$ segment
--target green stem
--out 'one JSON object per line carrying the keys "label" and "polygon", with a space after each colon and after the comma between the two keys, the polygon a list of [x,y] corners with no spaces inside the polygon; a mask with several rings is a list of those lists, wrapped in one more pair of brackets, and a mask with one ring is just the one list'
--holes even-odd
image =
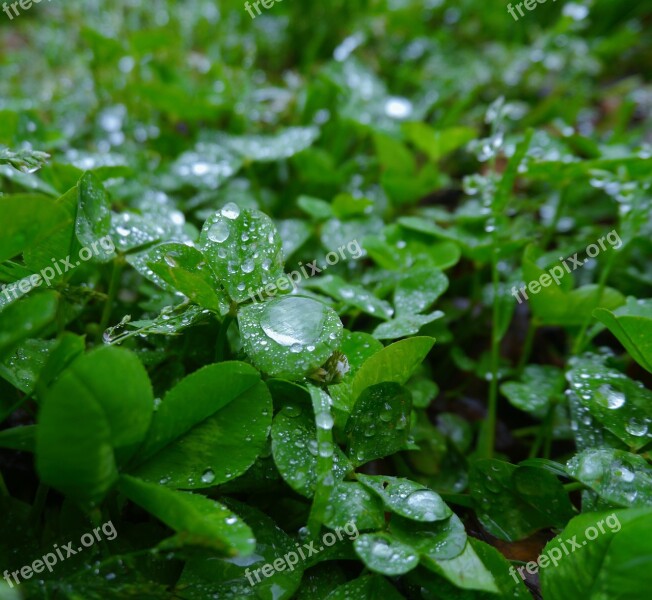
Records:
{"label": "green stem", "polygon": [[568,190],[571,186],[567,186],[564,190],[560,192],[560,197],[556,207],[554,216],[550,225],[547,229],[544,239],[542,243],[542,248],[546,249],[554,238],[558,223],[560,219],[567,200]]}
{"label": "green stem", "polygon": [[234,317],[230,315],[226,315],[221,324],[216,344],[215,357],[215,362],[221,362],[225,360],[229,353],[228,350],[228,330],[234,319]]}
{"label": "green stem", "polygon": [[108,326],[115,301],[118,293],[124,261],[122,257],[118,257],[113,261],[111,277],[107,297],[102,312],[98,334],[101,342],[102,341],[104,333]]}
{"label": "green stem", "polygon": [[520,379],[524,369],[528,362],[530,357],[536,332],[539,325],[535,318],[532,318],[529,323],[522,353],[517,369],[517,375]]}
{"label": "green stem", "polygon": [[0,495],[8,497],[10,496],[10,494],[7,487],[3,476],[1,472],[0,473]]}
{"label": "green stem", "polygon": [[312,538],[316,538],[319,534],[334,486],[333,467],[333,453],[334,447],[332,431],[332,418],[330,410],[331,401],[327,393],[318,387],[308,385],[312,401],[316,424],[318,450],[317,463],[317,480],[315,493],[308,521],[308,529]]}
{"label": "green stem", "polygon": [[492,279],[494,299],[493,305],[492,316],[491,351],[491,376],[489,392],[487,416],[482,426],[478,440],[478,452],[481,458],[492,458],[495,444],[495,433],[497,416],[498,382],[498,370],[500,341],[498,333],[499,307],[498,297],[499,295],[499,275],[497,265],[497,251],[494,245],[492,257]]}
{"label": "green stem", "polygon": [[39,521],[46,502],[48,493],[50,488],[42,483],[39,483],[35,497],[34,503],[31,510],[30,515],[30,520],[36,525]]}
{"label": "green stem", "polygon": [[539,426],[536,439],[532,446],[529,454],[529,458],[535,458],[538,454],[541,446],[548,436],[552,437],[550,431],[553,419],[555,407],[554,402],[549,408],[543,421]]}
{"label": "green stem", "polygon": [[512,431],[512,436],[517,437],[525,437],[532,436],[537,434],[541,426],[531,426],[517,429]]}
{"label": "green stem", "polygon": [[585,489],[586,486],[583,483],[579,482],[574,482],[572,483],[564,484],[563,487],[566,492],[570,492]]}
{"label": "green stem", "polygon": [[[595,295],[596,299],[596,306],[602,298],[603,292],[615,258],[615,253],[612,252],[607,260],[605,267],[600,276],[598,283],[598,288]],[[591,322],[592,317],[592,313],[589,312],[574,343],[572,353],[574,355],[580,354],[584,348],[586,332]]]}

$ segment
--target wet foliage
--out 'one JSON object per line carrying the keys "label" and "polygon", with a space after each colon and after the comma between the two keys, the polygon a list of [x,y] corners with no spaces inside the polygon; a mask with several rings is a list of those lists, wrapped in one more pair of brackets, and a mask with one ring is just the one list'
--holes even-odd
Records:
{"label": "wet foliage", "polygon": [[[0,599],[111,599],[486,600],[498,598],[561,600],[641,600],[652,585],[652,147],[652,6],[615,0],[540,2],[515,20],[504,5],[477,0],[331,0],[327,2],[206,0],[133,2],[37,3],[0,16],[0,547]],[[35,568],[39,559],[81,539],[84,546],[49,569]],[[86,546],[82,537],[110,521],[118,534]]]}

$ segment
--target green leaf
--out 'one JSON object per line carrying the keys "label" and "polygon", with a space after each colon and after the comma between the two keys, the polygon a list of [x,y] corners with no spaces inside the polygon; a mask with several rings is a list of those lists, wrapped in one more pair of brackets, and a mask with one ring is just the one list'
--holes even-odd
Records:
{"label": "green leaf", "polygon": [[458,516],[454,514],[448,518],[434,522],[418,522],[400,517],[393,516],[390,525],[390,532],[400,541],[418,551],[424,563],[428,566],[432,565],[433,561],[449,560],[460,555],[467,545],[467,536],[462,523]]}
{"label": "green leaf", "polygon": [[50,291],[46,291],[22,300],[5,308],[0,314],[0,359],[3,359],[15,349],[21,341],[29,337],[36,336],[54,320],[59,302],[59,297],[57,293]]}
{"label": "green leaf", "polygon": [[609,329],[630,354],[639,364],[652,373],[652,300],[638,300],[630,297],[624,306],[612,311],[600,307],[594,311],[594,316],[608,327]]}
{"label": "green leaf", "polygon": [[176,536],[163,542],[163,546],[167,548],[190,545],[207,547],[227,556],[248,556],[254,552],[256,541],[251,530],[242,520],[220,503],[199,494],[171,490],[161,486],[144,482],[134,477],[123,475],[120,479],[119,489],[127,498],[159,519],[177,532]]}
{"label": "green leaf", "polygon": [[[253,531],[256,541],[254,552],[245,559],[239,558],[224,559],[208,555],[194,556],[187,561],[177,587],[187,600],[204,600],[213,596],[235,600],[265,598],[279,600],[288,600],[293,597],[301,581],[304,565],[297,553],[295,542],[267,516],[253,508],[230,500],[228,504],[238,515],[244,518]],[[286,557],[294,564],[278,569],[272,569],[270,574],[261,570],[264,566]]]}
{"label": "green leaf", "polygon": [[352,284],[337,276],[329,275],[325,275],[316,279],[307,281],[305,285],[310,288],[317,289],[326,294],[336,299],[345,305],[354,307],[372,316],[384,319],[390,319],[394,311],[389,303],[379,299],[360,285]]}
{"label": "green leaf", "polygon": [[471,466],[469,486],[478,518],[487,531],[500,539],[511,541],[523,539],[546,527],[561,527],[573,516],[574,510],[562,485],[555,475],[546,470],[533,467],[518,467],[505,462],[493,459],[476,460]]}
{"label": "green leaf", "polygon": [[384,600],[404,600],[404,597],[390,584],[381,576],[375,575],[373,576],[364,576],[348,582],[337,588],[326,597],[326,600],[362,600],[380,598]]}
{"label": "green leaf", "polygon": [[292,379],[299,379],[321,366],[340,347],[343,326],[335,311],[318,301],[304,297],[293,295],[275,299],[261,304],[256,303],[242,307],[238,314],[238,321],[245,351],[256,367],[271,376]]}
{"label": "green leaf", "polygon": [[497,588],[500,592],[500,598],[513,598],[517,600],[530,600],[532,596],[522,580],[517,575],[515,580],[510,573],[510,564],[500,552],[492,546],[474,538],[469,538],[467,547],[459,559],[431,561],[427,562],[428,570],[420,569],[411,572],[408,578],[411,582],[426,590],[437,590],[437,598],[449,600],[492,600],[498,597],[493,591]]}
{"label": "green leaf", "polygon": [[188,186],[204,190],[215,190],[238,172],[244,164],[242,157],[227,149],[223,144],[198,142],[193,149],[180,154],[172,165],[169,177],[164,181],[166,189],[176,189]]}
{"label": "green leaf", "polygon": [[75,225],[78,209],[78,190],[76,184],[54,202],[62,216],[58,223],[56,230],[51,231],[47,237],[25,249],[24,256],[25,265],[30,268],[32,272],[36,273],[47,268],[53,282],[70,277],[66,272],[59,274],[53,267],[52,258],[61,259],[78,255],[81,246],[75,232]]}
{"label": "green leaf", "polygon": [[332,210],[336,218],[346,219],[367,214],[373,205],[372,201],[362,196],[354,196],[348,193],[343,193],[337,195],[332,202]]}
{"label": "green leaf", "polygon": [[52,349],[56,344],[56,340],[25,339],[16,349],[0,366],[0,376],[24,393],[31,394],[34,390],[40,372],[44,366]]}
{"label": "green leaf", "polygon": [[113,251],[108,250],[101,246],[97,245],[97,240],[109,235],[111,224],[110,199],[102,183],[91,173],[87,172],[82,176],[77,185],[78,195],[78,208],[75,226],[77,237],[81,245],[90,248],[95,243],[98,251],[93,254],[94,259],[100,262],[106,262],[112,259],[114,255]]}
{"label": "green leaf", "polygon": [[387,135],[376,133],[373,138],[378,159],[384,170],[395,174],[399,174],[413,178],[417,170],[416,162],[410,150],[401,142]]}
{"label": "green leaf", "polygon": [[110,347],[101,347],[77,359],[62,373],[45,398],[38,419],[36,454],[37,469],[43,482],[82,503],[99,502],[118,479],[118,466],[131,458],[144,438],[150,423],[154,405],[153,394],[148,376],[136,355],[126,350]]}
{"label": "green leaf", "polygon": [[12,449],[25,452],[35,452],[36,426],[23,426],[21,427],[14,427],[0,432],[0,447]]}
{"label": "green leaf", "polygon": [[522,377],[520,382],[507,382],[502,384],[500,388],[502,394],[506,396],[511,404],[517,408],[541,418],[545,416],[552,402],[562,399],[565,386],[565,379],[562,369],[548,365],[536,365],[532,364],[525,367]]}
{"label": "green leaf", "polygon": [[0,147],[0,165],[7,164],[25,173],[31,173],[39,169],[45,165],[50,155],[44,152],[27,149],[22,149],[15,152],[5,148]]}
{"label": "green leaf", "polygon": [[[652,509],[641,509],[582,514],[573,519],[559,536],[549,542],[542,554],[551,559],[548,567],[542,570],[541,579],[544,598],[553,598],[557,600],[572,600],[582,597],[592,600],[607,598],[617,598],[621,600],[639,600],[647,596],[652,585],[652,554],[648,540],[652,537]],[[568,540],[572,540],[581,547],[577,549]]]}
{"label": "green leaf", "polygon": [[327,202],[321,199],[316,198],[309,196],[303,195],[298,198],[297,203],[298,207],[302,209],[309,216],[318,221],[324,221],[333,217],[334,217],[333,211],[331,205]]}
{"label": "green leaf", "polygon": [[312,145],[319,135],[319,129],[315,127],[289,127],[273,135],[254,135],[232,136],[224,135],[219,137],[219,142],[233,152],[240,155],[248,161],[263,162],[274,162],[292,157]]}
{"label": "green leaf", "polygon": [[393,344],[376,353],[366,360],[356,374],[352,384],[352,400],[357,400],[363,390],[372,385],[385,382],[393,382],[404,385],[424,360],[435,342],[434,338],[426,337],[413,337]]}
{"label": "green leaf", "polygon": [[352,383],[355,374],[366,360],[375,353],[383,349],[383,345],[369,334],[362,332],[352,332],[344,330],[343,340],[339,351],[346,356],[349,366],[349,371],[344,376],[341,383],[329,386],[329,392],[332,398],[336,421],[347,419],[355,399],[352,396]]}
{"label": "green leaf", "polygon": [[461,553],[449,559],[424,559],[425,566],[444,577],[458,588],[482,591],[492,593],[499,593],[499,588],[493,574],[485,565],[475,549],[476,540],[470,539]]}
{"label": "green leaf", "polygon": [[356,553],[370,570],[384,575],[393,576],[405,574],[415,568],[419,562],[419,555],[412,547],[397,540],[392,536],[386,533],[377,533],[373,534],[363,534],[354,541],[354,546]]}
{"label": "green leaf", "polygon": [[225,315],[228,311],[228,299],[212,271],[208,266],[202,253],[192,247],[185,244],[171,242],[161,244],[149,249],[143,253],[142,257],[147,266],[159,277],[173,288],[201,306]]}
{"label": "green leaf", "polygon": [[475,138],[476,132],[474,129],[466,127],[454,127],[440,130],[436,130],[424,123],[420,122],[403,123],[403,129],[409,140],[418,148],[426,153],[432,161],[436,162],[451,152],[459,148]]}
{"label": "green leaf", "polygon": [[341,481],[336,484],[326,509],[324,524],[331,529],[341,528],[352,522],[356,524],[357,530],[369,530],[382,528],[385,524],[383,504],[377,495],[372,493],[359,483],[354,481]]}
{"label": "green leaf", "polygon": [[146,442],[139,452],[139,465],[133,472],[138,477],[174,488],[199,489],[218,485],[242,474],[252,465],[264,448],[271,424],[272,404],[270,395],[258,372],[249,365],[239,362],[224,362],[206,366],[186,377],[167,393],[154,414]]}
{"label": "green leaf", "polygon": [[399,280],[394,295],[394,304],[397,316],[418,314],[428,309],[448,288],[448,279],[441,271],[428,268],[417,268],[410,271]]}
{"label": "green leaf", "polygon": [[[365,237],[362,244],[373,260],[383,268],[394,271],[408,271],[414,268],[427,267],[440,270],[449,268],[459,262],[461,255],[460,247],[456,242],[446,241],[433,243],[429,236],[433,235],[430,223],[420,217],[401,217],[398,221],[405,224],[405,228],[399,227],[395,225],[387,226],[379,236],[375,235]],[[410,226],[415,220],[418,225],[414,227]],[[427,236],[422,234],[424,229]]]}
{"label": "green leaf", "polygon": [[39,377],[36,385],[39,395],[43,397],[47,394],[47,389],[70,364],[76,359],[83,354],[85,347],[85,342],[84,338],[69,332],[64,332],[56,341],[56,345],[49,354],[45,363],[39,374]]}
{"label": "green leaf", "polygon": [[63,210],[48,197],[30,194],[18,194],[0,197],[0,222],[3,228],[0,240],[0,262],[13,258],[27,249],[38,244],[63,227],[69,222],[69,218]]}
{"label": "green leaf", "polygon": [[579,326],[585,322],[587,315],[597,308],[615,309],[626,301],[619,291],[605,286],[599,294],[600,285],[586,285],[570,291],[566,290],[572,283],[572,277],[566,277],[566,273],[560,264],[554,265],[563,272],[564,278],[560,279],[564,286],[558,285],[550,277],[547,271],[543,269],[535,262],[536,248],[531,245],[525,250],[523,258],[523,276],[527,284],[536,280],[540,281],[542,276],[549,277],[543,281],[549,281],[547,286],[539,285],[540,289],[537,293],[527,292],[530,307],[533,313],[541,323],[546,325]]}
{"label": "green leaf", "polygon": [[357,474],[358,481],[381,498],[387,509],[404,518],[425,523],[439,521],[449,518],[453,513],[437,493],[418,483],[407,479],[385,476],[373,476],[361,474]]}
{"label": "green leaf", "polygon": [[647,507],[652,503],[652,469],[644,458],[625,451],[607,448],[585,450],[575,456],[568,463],[568,473],[579,481],[591,488],[603,499],[612,504],[631,507]]}
{"label": "green leaf", "polygon": [[403,387],[396,383],[387,382],[370,386],[363,391],[354,406],[346,426],[346,433],[348,440],[348,454],[354,464],[360,465],[375,459],[390,455],[406,447],[409,431],[409,421],[412,403],[410,393]]}
{"label": "green leaf", "polygon": [[297,591],[296,600],[325,600],[329,593],[346,582],[346,578],[343,569],[337,566],[336,562],[331,561],[321,563],[312,567],[305,572],[301,584],[301,588]]}
{"label": "green leaf", "polygon": [[612,433],[634,450],[640,449],[652,440],[652,392],[644,387],[642,383],[629,378],[618,370],[608,368],[602,364],[602,360],[592,355],[586,355],[575,359],[571,362],[572,368],[567,372],[567,377],[581,407],[602,424],[602,426]]}
{"label": "green leaf", "polygon": [[435,311],[429,315],[402,315],[393,320],[381,324],[376,327],[373,332],[373,336],[377,339],[395,339],[416,334],[422,327],[443,317],[444,313],[441,311]]}
{"label": "green leaf", "polygon": [[313,229],[310,224],[303,220],[297,219],[280,219],[275,222],[282,241],[282,249],[283,255],[286,259],[291,256],[300,249],[313,234]]}
{"label": "green leaf", "polygon": [[[317,432],[312,411],[305,405],[298,401],[287,399],[273,421],[271,434],[272,438],[272,449],[275,463],[285,482],[298,493],[307,497],[312,497],[315,492],[317,481],[317,458],[319,451],[317,440]],[[341,480],[347,472],[351,471],[351,466],[339,447],[335,446],[333,456],[333,470],[335,481]]]}
{"label": "green leaf", "polygon": [[264,291],[265,286],[280,278],[283,273],[283,257],[280,237],[272,220],[266,214],[254,209],[240,209],[235,203],[229,203],[205,221],[200,237],[199,245],[220,282],[226,289],[231,298],[238,303],[254,299],[255,295]]}

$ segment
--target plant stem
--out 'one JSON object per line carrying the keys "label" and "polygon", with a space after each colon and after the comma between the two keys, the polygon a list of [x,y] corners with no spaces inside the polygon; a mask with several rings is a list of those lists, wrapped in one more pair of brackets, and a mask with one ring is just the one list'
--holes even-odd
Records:
{"label": "plant stem", "polygon": [[[316,421],[316,426],[318,450],[317,463],[317,480],[315,493],[308,521],[308,529],[312,538],[316,538],[319,534],[334,486],[333,467],[333,453],[334,447],[332,431],[332,425],[328,428],[328,421],[332,422],[330,410],[331,399],[326,392],[319,388],[309,385],[309,389]],[[330,452],[325,452],[324,448],[330,448]]]}
{"label": "plant stem", "polygon": [[118,257],[113,261],[111,277],[107,297],[103,309],[100,322],[98,335],[102,342],[104,331],[107,329],[115,301],[119,290],[120,278],[124,262],[123,257]]}
{"label": "plant stem", "polygon": [[30,515],[30,519],[33,524],[37,525],[46,502],[48,493],[50,488],[42,483],[39,483],[35,497],[34,503],[31,510]]}
{"label": "plant stem", "polygon": [[[596,299],[596,306],[602,298],[607,279],[610,273],[615,257],[615,253],[611,253],[608,259],[604,269],[601,274],[598,283],[598,288],[595,295]],[[572,353],[574,356],[580,354],[584,348],[584,339],[592,318],[592,314],[590,312],[586,318],[574,343]]]}
{"label": "plant stem", "polygon": [[551,404],[542,423],[539,426],[536,438],[529,453],[529,458],[535,458],[539,452],[541,446],[548,435],[549,435],[555,408],[555,404]]}
{"label": "plant stem", "polygon": [[234,319],[234,317],[230,315],[226,315],[221,324],[216,344],[215,357],[215,362],[221,362],[225,360],[228,354],[228,330]]}
{"label": "plant stem", "polygon": [[535,318],[532,318],[529,323],[527,332],[521,357],[517,367],[517,377],[521,377],[523,371],[529,360],[531,353],[536,332],[539,325]]}
{"label": "plant stem", "polygon": [[546,249],[554,238],[557,226],[565,206],[569,188],[567,187],[560,192],[559,200],[555,209],[555,213],[542,242],[542,248]]}
{"label": "plant stem", "polygon": [[493,295],[494,298],[492,314],[491,351],[491,377],[489,389],[487,416],[482,426],[478,440],[478,454],[483,458],[492,458],[494,449],[497,414],[498,382],[498,370],[500,341],[498,333],[499,307],[498,297],[499,291],[499,275],[497,265],[497,249],[494,245],[492,256],[492,273]]}
{"label": "plant stem", "polygon": [[0,473],[0,495],[8,497],[10,496],[10,494],[7,487],[3,476],[1,472]]}
{"label": "plant stem", "polygon": [[563,487],[566,492],[571,492],[573,491],[585,489],[586,486],[583,483],[579,482],[571,482],[573,483],[564,484]]}

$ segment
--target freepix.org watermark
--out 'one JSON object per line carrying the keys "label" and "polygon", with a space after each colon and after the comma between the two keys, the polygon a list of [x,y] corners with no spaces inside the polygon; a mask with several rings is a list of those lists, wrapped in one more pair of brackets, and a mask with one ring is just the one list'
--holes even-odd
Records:
{"label": "freepix.org watermark", "polygon": [[[553,266],[547,273],[542,274],[538,280],[534,280],[518,289],[514,285],[511,292],[521,305],[523,301],[518,294],[522,293],[525,299],[529,299],[527,292],[528,291],[532,294],[538,294],[542,287],[549,287],[553,280],[558,285],[566,273],[570,273],[582,267],[589,262],[590,258],[594,258],[600,254],[600,252],[606,250],[605,239],[613,249],[619,249],[623,243],[619,235],[616,230],[612,230],[607,235],[602,237],[594,244],[590,244],[585,251],[588,258],[584,260],[578,259],[578,252],[566,259],[560,256],[564,268],[560,265]],[[567,261],[572,263],[572,271]]]}
{"label": "freepix.org watermark", "polygon": [[529,561],[526,565],[516,568],[511,565],[509,571],[516,582],[518,582],[517,573],[525,580],[524,570],[533,576],[538,572],[539,568],[545,568],[551,564],[556,567],[563,557],[587,545],[588,542],[595,540],[601,533],[605,534],[605,524],[613,534],[621,530],[621,524],[616,514],[612,513],[605,518],[597,522],[595,527],[591,526],[587,527],[584,533],[585,540],[581,541],[577,541],[577,534],[566,540],[558,539],[562,548],[554,547],[538,557],[536,561]]}
{"label": "freepix.org watermark", "polygon": [[[261,15],[260,4],[266,9],[270,9],[274,6],[275,2],[280,2],[283,0],[256,0],[251,3],[248,0],[244,5],[245,9],[253,20],[258,15]],[[252,4],[257,12],[256,16],[252,9]]]}
{"label": "freepix.org watermark", "polygon": [[[21,14],[18,8],[19,5],[22,10],[29,10],[33,4],[38,4],[43,0],[20,0],[9,4],[5,1],[2,6],[2,10],[6,13],[10,20],[13,20],[15,14],[16,18]],[[13,9],[13,15],[11,14]]]}
{"label": "freepix.org watermark", "polygon": [[56,543],[53,546],[54,552],[46,554],[29,565],[24,566],[20,569],[10,573],[9,570],[5,570],[3,576],[11,588],[15,587],[13,581],[15,581],[16,585],[20,585],[21,581],[19,575],[25,580],[31,579],[34,574],[42,573],[46,568],[50,573],[53,572],[53,567],[59,562],[63,562],[68,558],[81,552],[86,548],[92,547],[96,541],[101,541],[102,539],[100,532],[104,534],[105,539],[111,541],[117,537],[117,531],[111,520],[98,527],[90,533],[86,533],[81,536],[80,542],[81,546],[73,548],[74,542],[70,542],[59,547]]}
{"label": "freepix.org watermark", "polygon": [[[355,523],[351,521],[347,523],[343,528],[336,527],[334,531],[325,533],[322,537],[322,545],[318,547],[314,547],[317,542],[313,541],[302,545],[298,543],[296,545],[297,551],[292,551],[287,553],[282,557],[278,558],[271,563],[267,563],[262,567],[251,571],[248,567],[245,571],[245,575],[252,587],[261,581],[260,573],[267,578],[271,576],[276,572],[281,572],[286,570],[293,571],[300,559],[305,560],[322,551],[327,547],[331,547],[338,541],[342,541],[344,533],[347,535],[349,540],[353,541],[359,536],[359,532]],[[254,582],[254,575],[257,580]]]}
{"label": "freepix.org watermark", "polygon": [[352,259],[359,259],[364,253],[357,239],[351,241],[346,244],[341,246],[335,251],[329,252],[325,257],[327,265],[317,266],[317,259],[305,265],[301,262],[299,264],[301,271],[295,270],[278,278],[275,282],[268,283],[265,287],[254,291],[251,287],[247,291],[250,298],[255,304],[264,300],[263,294],[274,297],[279,290],[286,291],[291,288],[296,290],[299,283],[304,279],[308,279],[318,274],[347,257],[346,250]]}
{"label": "freepix.org watermark", "polygon": [[[515,6],[521,17],[526,16],[521,7],[524,6],[529,11],[533,11],[538,5],[546,2],[548,0],[526,0],[523,2],[517,3]],[[507,7],[508,13],[513,17],[515,21],[518,21],[519,17],[517,17],[513,7],[511,3]],[[555,2],[558,0],[553,0],[551,1]]]}
{"label": "freepix.org watermark", "polygon": [[115,253],[115,246],[111,238],[107,235],[91,244],[91,247],[84,247],[80,249],[77,262],[73,263],[70,255],[63,259],[51,259],[53,266],[42,269],[39,274],[35,274],[8,285],[2,285],[0,288],[8,301],[11,301],[10,293],[14,300],[35,288],[40,286],[44,283],[49,287],[58,274],[60,276],[72,270],[78,266],[83,262],[90,260],[93,256],[99,254],[99,246],[108,253]]}

